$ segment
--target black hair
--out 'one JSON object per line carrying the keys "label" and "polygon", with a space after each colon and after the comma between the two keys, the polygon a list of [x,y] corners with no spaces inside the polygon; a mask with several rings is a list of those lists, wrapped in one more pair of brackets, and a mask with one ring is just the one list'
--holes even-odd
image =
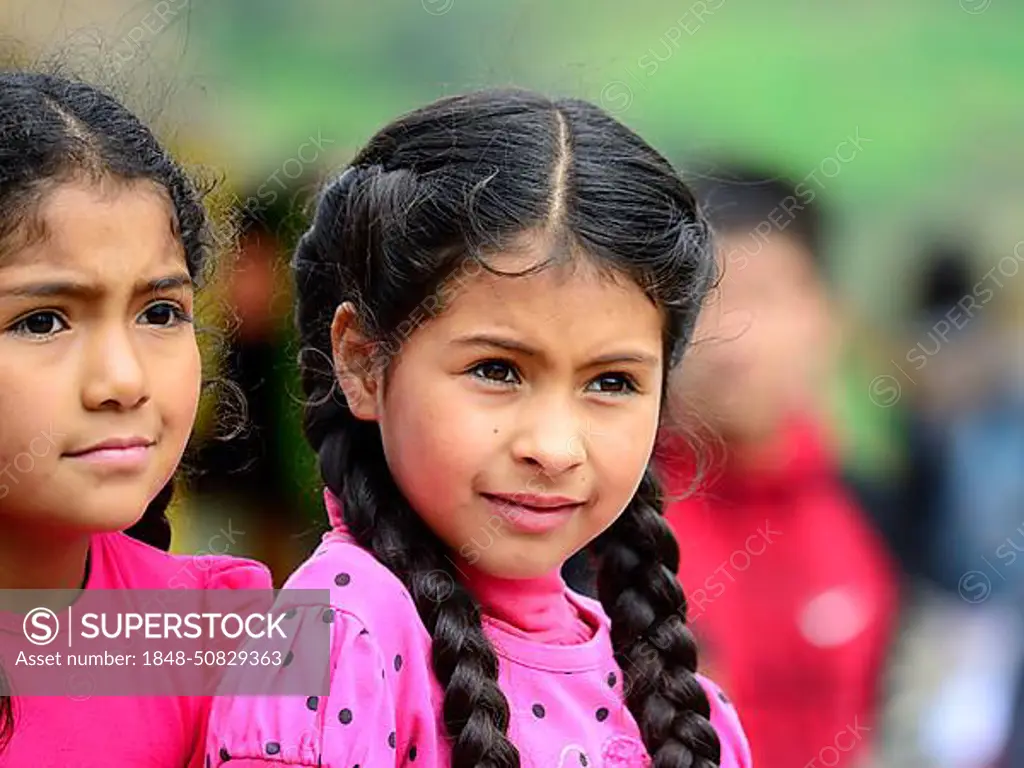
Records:
{"label": "black hair", "polygon": [[[175,230],[182,244],[189,274],[200,285],[205,277],[210,249],[210,229],[201,194],[182,169],[161,146],[150,130],[115,98],[97,87],[68,78],[40,73],[0,72],[0,253],[38,231],[32,221],[42,199],[55,185],[81,178],[96,180],[107,177],[125,180],[150,180],[165,191],[173,207]],[[165,550],[169,548],[171,532],[164,515],[173,495],[173,479],[154,498],[139,521],[126,532],[135,538]],[[13,705],[10,696],[0,697],[0,749],[11,737],[13,726]]]}
{"label": "black hair", "polygon": [[[624,274],[638,283],[663,314],[664,378],[689,342],[701,303],[716,275],[708,228],[691,193],[665,159],[632,132],[590,103],[572,99],[552,100],[525,90],[493,90],[446,98],[401,117],[378,132],[320,196],[312,226],[301,239],[294,258],[301,369],[305,395],[304,428],[328,488],[342,500],[345,521],[355,539],[404,582],[432,639],[432,668],[444,691],[443,714],[455,768],[520,766],[519,752],[508,739],[509,705],[497,682],[498,658],[482,630],[480,605],[459,581],[445,547],[413,511],[388,469],[378,424],[355,419],[340,391],[331,364],[330,322],[339,303],[353,302],[360,330],[378,342],[386,341],[411,311],[469,259],[494,272],[484,258],[509,247],[530,230],[542,230],[556,241],[564,258],[585,258],[610,274]],[[598,595],[612,622],[612,639],[617,660],[625,674],[626,700],[657,768],[706,768],[719,764],[720,744],[711,723],[709,701],[696,675],[697,655],[694,637],[685,623],[687,603],[677,579],[679,548],[661,513],[661,493],[652,469],[648,466],[639,489],[617,521],[591,545],[598,563]],[[438,599],[438,572],[455,584],[453,593]]]}
{"label": "black hair", "polygon": [[973,254],[961,243],[954,241],[942,241],[929,243],[922,251],[920,260],[923,265],[913,303],[913,309],[925,315],[946,311],[971,292],[975,260]]}
{"label": "black hair", "polygon": [[705,172],[695,175],[691,182],[705,213],[717,235],[730,234],[744,235],[754,233],[759,225],[769,233],[783,233],[793,238],[805,248],[819,267],[824,267],[826,217],[818,197],[821,189],[807,182],[795,182],[784,176],[756,166],[737,164],[709,165]]}

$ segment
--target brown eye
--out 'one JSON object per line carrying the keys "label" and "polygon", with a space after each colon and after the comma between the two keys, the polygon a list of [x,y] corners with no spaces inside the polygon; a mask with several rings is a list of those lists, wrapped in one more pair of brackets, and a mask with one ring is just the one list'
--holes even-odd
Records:
{"label": "brown eye", "polygon": [[48,311],[41,311],[32,314],[22,319],[12,327],[13,332],[31,336],[52,336],[62,329],[66,329],[67,325],[56,313]]}
{"label": "brown eye", "polygon": [[[518,377],[513,366],[508,363],[496,360],[482,362],[469,370],[476,377],[493,383],[502,384],[513,384],[517,383]],[[511,374],[512,378],[508,378]]]}
{"label": "brown eye", "polygon": [[597,385],[597,389],[592,391],[596,391],[600,393],[615,394],[628,394],[637,392],[638,388],[634,379],[626,374],[616,373],[611,373],[602,375],[592,381],[591,385]]}
{"label": "brown eye", "polygon": [[145,321],[144,324],[162,327],[170,327],[183,322],[190,322],[191,318],[181,309],[177,306],[168,302],[161,302],[152,305],[145,310],[142,315]]}

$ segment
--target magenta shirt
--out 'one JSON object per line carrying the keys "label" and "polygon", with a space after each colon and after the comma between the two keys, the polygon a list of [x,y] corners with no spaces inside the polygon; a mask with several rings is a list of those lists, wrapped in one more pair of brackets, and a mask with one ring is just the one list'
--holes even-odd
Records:
{"label": "magenta shirt", "polygon": [[[330,693],[325,697],[225,697],[214,700],[207,746],[212,767],[242,768],[283,764],[327,768],[406,766],[413,768],[447,768],[451,754],[439,709],[444,695],[431,670],[431,640],[402,582],[346,534],[335,502],[327,497],[333,527],[312,557],[290,578],[285,588],[330,589],[333,614]],[[468,580],[484,611],[484,629],[499,658],[499,683],[511,707],[509,737],[519,750],[523,768],[577,766],[605,768],[639,768],[650,765],[635,721],[624,703],[622,674],[614,660],[607,618],[597,602],[569,591],[558,575],[530,581],[494,579],[474,572]],[[715,684],[701,677],[712,706],[712,722],[722,742],[722,768],[751,768],[750,751],[735,711]],[[310,611],[308,621],[320,620]]]}
{"label": "magenta shirt", "polygon": [[[210,699],[206,697],[92,697],[81,701],[62,697],[15,697],[15,734],[7,750],[0,754],[0,766],[22,768],[143,768],[202,768]],[[270,571],[259,563],[230,557],[172,555],[137,541],[122,533],[93,535],[90,543],[89,574],[85,589],[272,589]],[[0,624],[0,632],[11,630]]]}

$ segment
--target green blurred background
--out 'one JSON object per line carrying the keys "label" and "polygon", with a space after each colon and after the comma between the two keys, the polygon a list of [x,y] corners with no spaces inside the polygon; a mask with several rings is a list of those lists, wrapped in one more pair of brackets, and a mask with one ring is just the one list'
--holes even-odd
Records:
{"label": "green blurred background", "polygon": [[1020,184],[1024,163],[1017,149],[1024,130],[1024,44],[1024,4],[1007,0],[915,0],[847,3],[800,0],[635,0],[631,2],[444,0],[360,3],[343,0],[169,0],[160,20],[152,2],[6,0],[0,12],[0,31],[28,56],[59,51],[95,64],[97,51],[112,61],[132,57],[115,75],[142,102],[161,92],[148,106],[219,167],[241,176],[275,165],[316,129],[331,141],[337,163],[387,118],[437,96],[477,86],[512,83],[600,101],[674,159],[738,154],[776,162],[798,178],[814,171],[846,136],[865,136],[864,152],[827,183],[827,197],[842,209],[844,229],[835,256],[844,289],[859,305],[892,318],[904,299],[892,269],[905,265],[919,220],[977,229],[998,249],[1013,232],[1024,195]]}

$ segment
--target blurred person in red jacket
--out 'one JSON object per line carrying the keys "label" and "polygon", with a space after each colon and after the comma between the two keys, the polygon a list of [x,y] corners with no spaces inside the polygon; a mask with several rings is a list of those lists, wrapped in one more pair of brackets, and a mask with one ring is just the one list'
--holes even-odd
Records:
{"label": "blurred person in red jacket", "polygon": [[821,406],[831,357],[839,343],[822,261],[821,214],[813,200],[817,189],[746,171],[732,171],[696,184],[718,236],[722,277],[700,318],[691,355],[672,382],[672,423],[659,444],[659,463],[669,503],[665,513],[681,545],[680,578],[689,600],[689,615],[707,673],[722,679],[744,716],[757,768],[794,768],[855,765],[865,758],[876,736],[880,683],[895,618],[897,574],[884,542],[843,481]]}

